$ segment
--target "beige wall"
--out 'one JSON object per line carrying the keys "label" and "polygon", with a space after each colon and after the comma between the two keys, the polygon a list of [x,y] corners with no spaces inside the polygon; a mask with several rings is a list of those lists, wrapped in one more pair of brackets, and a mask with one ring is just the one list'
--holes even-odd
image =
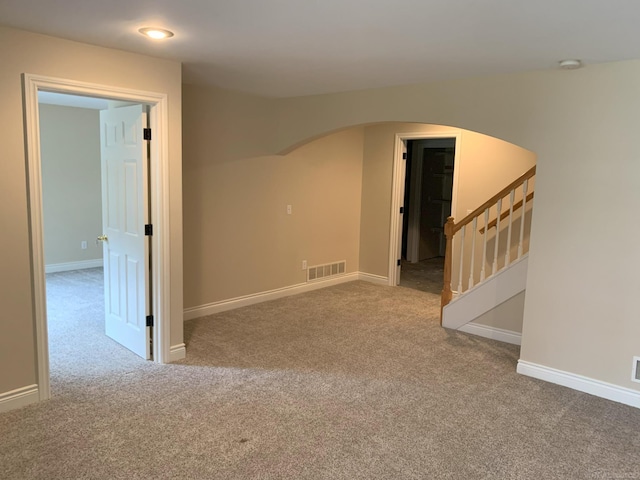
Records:
{"label": "beige wall", "polygon": [[202,87],[191,85],[183,85],[183,136],[188,139],[183,142],[184,160],[184,171],[192,171],[205,166],[276,153],[275,139],[276,125],[274,121],[275,109],[274,100],[225,90],[213,87]]}
{"label": "beige wall", "polygon": [[[640,354],[640,323],[637,318],[640,308],[637,292],[640,288],[636,267],[640,262],[640,251],[635,244],[640,235],[640,223],[634,221],[640,201],[640,144],[637,140],[637,113],[640,109],[637,86],[640,81],[640,60],[588,66],[576,71],[551,70],[412,86],[283,99],[278,104],[278,138],[275,147],[283,149],[306,138],[349,125],[395,120],[451,125],[495,136],[534,152],[537,156],[536,198],[532,232],[523,331],[522,360],[592,378],[639,391],[640,385],[631,381],[632,356]],[[603,244],[612,247],[603,252]]]}
{"label": "beige wall", "polygon": [[[101,233],[102,226],[99,110],[40,104],[39,108],[40,122],[40,136],[43,191],[44,252],[46,265],[102,259],[102,246],[96,246],[95,238]],[[87,241],[87,249],[81,249],[81,241]]]}
{"label": "beige wall", "polygon": [[[218,89],[185,85],[183,90],[184,128],[185,307],[194,308],[216,302],[298,284],[305,281],[305,273],[301,268],[302,259],[313,265],[346,259],[348,272],[360,271],[384,277],[388,276],[392,175],[395,135],[401,133],[459,135],[457,207],[460,216],[492,195],[498,187],[507,184],[535,163],[535,155],[521,148],[482,134],[444,126],[403,123],[389,123],[344,129],[289,148],[286,155],[264,155],[273,143],[273,101]],[[286,215],[286,204],[293,204],[293,216]]]}
{"label": "beige wall", "polygon": [[[302,261],[307,260],[309,266],[346,260],[348,272],[359,271],[360,211],[362,172],[363,128],[352,128],[313,141],[285,155],[262,155],[273,138],[268,121],[269,103],[253,97],[217,90],[184,86],[184,111],[184,154],[185,307],[196,307],[241,296],[299,284],[306,281],[306,272],[302,270]],[[292,215],[286,213],[286,205],[292,205]],[[239,112],[232,106],[237,103],[244,110]]]}
{"label": "beige wall", "polygon": [[32,281],[30,272],[29,233],[25,160],[25,137],[23,127],[22,85],[21,74],[28,73],[133,89],[167,93],[169,102],[169,142],[170,168],[169,174],[171,233],[171,344],[182,343],[182,265],[181,118],[181,67],[179,63],[68,41],[7,28],[0,27],[0,96],[4,102],[0,114],[0,133],[3,173],[0,177],[0,190],[2,197],[0,208],[0,221],[3,226],[0,254],[0,358],[0,394],[37,383],[35,359],[33,298],[31,292]]}
{"label": "beige wall", "polygon": [[501,329],[517,333],[522,333],[525,292],[521,292],[475,319],[472,323]]}

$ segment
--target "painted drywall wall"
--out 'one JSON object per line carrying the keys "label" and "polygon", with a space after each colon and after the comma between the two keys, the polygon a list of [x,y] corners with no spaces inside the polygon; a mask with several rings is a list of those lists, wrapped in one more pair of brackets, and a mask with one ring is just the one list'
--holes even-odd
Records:
{"label": "painted drywall wall", "polygon": [[485,313],[470,323],[506,330],[510,332],[521,333],[522,329],[524,310],[525,292],[521,292],[510,299],[500,304],[493,309]]}
{"label": "painted drywall wall", "polygon": [[4,230],[0,251],[0,303],[2,309],[0,323],[0,394],[37,383],[33,302],[30,269],[28,204],[21,74],[28,73],[147,91],[163,92],[168,95],[170,172],[168,176],[170,201],[169,208],[171,227],[171,265],[171,344],[181,344],[183,327],[182,277],[181,84],[181,67],[179,63],[111,49],[102,48],[4,27],[0,27],[0,94],[4,105],[0,112],[0,143],[2,147],[3,174],[0,178],[2,201],[0,205],[0,220]]}
{"label": "painted drywall wall", "polygon": [[[503,141],[476,133],[442,126],[399,123],[391,123],[341,130],[299,145],[284,156],[256,155],[269,150],[272,103],[256,97],[202,87],[185,86],[183,90],[185,151],[184,167],[185,277],[185,307],[191,308],[303,283],[306,275],[301,268],[302,259],[313,265],[347,259],[347,272],[360,271],[384,277],[388,276],[391,181],[395,137],[397,133],[459,135],[460,193],[463,203],[457,211],[476,206],[494,193],[497,185],[504,186],[535,162],[535,154]],[[293,205],[293,215],[286,215],[287,204]]]}
{"label": "painted drywall wall", "polygon": [[[537,154],[536,193],[525,304],[521,358],[532,363],[588,377],[638,391],[640,386],[631,381],[632,356],[640,354],[640,324],[638,320],[640,279],[636,273],[640,252],[635,243],[640,234],[640,223],[633,221],[640,199],[640,144],[637,140],[637,113],[640,107],[637,85],[640,81],[640,60],[596,65],[573,71],[551,70],[328,95],[284,99],[278,102],[278,127],[276,147],[284,149],[306,138],[349,125],[388,121],[407,121],[456,126],[503,139]],[[375,262],[385,252],[369,250],[361,253],[361,265],[381,269]],[[362,220],[365,227],[375,224],[368,216]],[[612,245],[606,255],[602,255],[602,245]],[[369,188],[363,181],[363,196]]]}
{"label": "painted drywall wall", "polygon": [[183,145],[185,161],[184,171],[203,169],[212,164],[219,164],[241,159],[270,155],[277,152],[274,120],[275,112],[275,100],[225,90],[213,87],[203,87],[192,85],[183,85],[183,136],[189,138]]}
{"label": "painted drywall wall", "polygon": [[[102,225],[101,194],[101,176],[99,110],[43,104],[39,104],[42,177],[44,248],[46,266],[102,259],[102,245],[96,245],[95,238],[101,233]],[[81,241],[87,241],[87,249],[81,249]]]}
{"label": "painted drywall wall", "polygon": [[[332,134],[306,144],[285,155],[260,155],[268,149],[269,130],[264,130],[260,118],[269,118],[269,102],[229,92],[230,99],[220,90],[184,86],[184,152],[185,306],[189,308],[304,283],[307,276],[301,265],[305,259],[309,266],[346,260],[347,272],[359,271],[359,259],[363,128],[354,128]],[[233,106],[234,101],[247,106],[240,116]],[[292,205],[292,213],[287,215],[287,205]],[[215,134],[218,125],[225,126]]]}

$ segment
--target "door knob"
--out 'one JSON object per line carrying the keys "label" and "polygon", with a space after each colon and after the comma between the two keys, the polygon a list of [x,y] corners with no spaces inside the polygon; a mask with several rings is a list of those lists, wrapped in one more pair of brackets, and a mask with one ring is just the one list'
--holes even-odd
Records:
{"label": "door knob", "polygon": [[104,235],[104,234],[97,237],[97,241],[103,242],[108,241],[108,239],[107,235]]}

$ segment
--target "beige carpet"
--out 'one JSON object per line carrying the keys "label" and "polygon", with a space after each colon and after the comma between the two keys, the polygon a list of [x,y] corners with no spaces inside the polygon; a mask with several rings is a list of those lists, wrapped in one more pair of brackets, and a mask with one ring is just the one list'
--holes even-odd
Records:
{"label": "beige carpet", "polygon": [[[518,347],[441,329],[437,324],[438,296],[406,288],[381,287],[362,282],[355,282],[186,322],[187,360],[165,367],[141,360],[102,336],[94,335],[84,353],[57,353],[53,400],[0,415],[0,477],[10,479],[129,479],[134,478],[249,479],[640,479],[640,410],[515,374]],[[64,322],[89,310],[73,305],[56,306]],[[110,352],[104,359],[96,352]]]}
{"label": "beige carpet", "polygon": [[444,276],[444,257],[436,257],[413,263],[411,263],[403,259],[401,266],[400,286],[414,289],[436,294],[440,294],[443,288]]}

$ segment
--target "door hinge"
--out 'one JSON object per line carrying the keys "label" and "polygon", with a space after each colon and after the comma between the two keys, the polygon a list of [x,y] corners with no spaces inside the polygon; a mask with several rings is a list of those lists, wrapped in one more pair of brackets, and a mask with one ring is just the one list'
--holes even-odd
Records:
{"label": "door hinge", "polygon": [[404,207],[400,207],[400,214],[403,214],[404,212]]}
{"label": "door hinge", "polygon": [[402,156],[403,160],[406,160],[407,158],[407,152],[403,152]]}
{"label": "door hinge", "polygon": [[152,236],[153,234],[153,228],[152,224],[146,224],[145,227],[145,236]]}
{"label": "door hinge", "polygon": [[146,326],[149,327],[153,327],[154,325],[154,319],[153,315],[150,315],[146,316]]}
{"label": "door hinge", "polygon": [[398,259],[397,262],[397,266],[401,266],[401,259]]}
{"label": "door hinge", "polygon": [[143,138],[144,140],[148,140],[150,141],[152,139],[151,128],[144,128],[143,131]]}

